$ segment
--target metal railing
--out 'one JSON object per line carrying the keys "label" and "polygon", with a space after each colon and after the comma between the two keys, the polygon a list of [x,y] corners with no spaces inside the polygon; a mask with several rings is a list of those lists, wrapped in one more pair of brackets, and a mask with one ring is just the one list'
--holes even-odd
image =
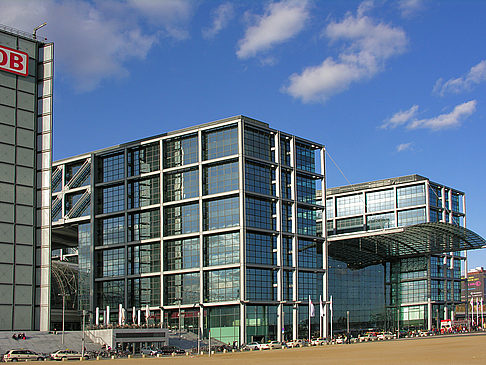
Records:
{"label": "metal railing", "polygon": [[[3,30],[7,32],[21,36],[27,38],[34,40],[39,40],[39,38],[34,38],[33,34],[20,30],[17,29],[6,25],[0,24],[0,30]],[[42,37],[41,41],[47,41],[47,39],[48,38]]]}

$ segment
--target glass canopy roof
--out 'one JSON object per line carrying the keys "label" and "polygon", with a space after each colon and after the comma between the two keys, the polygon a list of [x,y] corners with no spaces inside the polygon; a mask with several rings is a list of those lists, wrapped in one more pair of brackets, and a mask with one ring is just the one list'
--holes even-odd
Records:
{"label": "glass canopy roof", "polygon": [[328,253],[330,257],[345,262],[352,269],[357,269],[402,258],[465,250],[478,249],[486,246],[486,240],[469,229],[442,222],[426,223],[374,232],[363,232],[338,236],[328,237]]}

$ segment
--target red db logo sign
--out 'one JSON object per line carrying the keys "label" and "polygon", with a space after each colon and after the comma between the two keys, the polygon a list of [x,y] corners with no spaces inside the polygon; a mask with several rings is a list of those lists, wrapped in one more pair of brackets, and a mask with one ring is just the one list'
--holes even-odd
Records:
{"label": "red db logo sign", "polygon": [[24,76],[28,76],[28,63],[29,57],[26,53],[8,48],[9,47],[0,46],[0,70],[2,70]]}

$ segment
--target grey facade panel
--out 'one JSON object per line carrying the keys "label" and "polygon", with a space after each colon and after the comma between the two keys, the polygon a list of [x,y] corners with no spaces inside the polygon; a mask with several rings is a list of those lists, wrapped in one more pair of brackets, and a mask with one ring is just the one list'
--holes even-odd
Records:
{"label": "grey facade panel", "polygon": [[[36,266],[42,266],[34,257],[35,228],[50,230],[49,218],[42,225],[42,220],[45,216],[49,217],[49,203],[44,204],[47,214],[42,211],[38,220],[36,209],[43,207],[37,198],[36,187],[47,190],[50,197],[49,177],[37,180],[37,172],[41,178],[45,169],[49,175],[50,168],[51,138],[41,138],[38,143],[36,133],[50,134],[51,128],[52,103],[46,108],[41,102],[42,112],[49,112],[39,118],[38,103],[38,85],[44,82],[43,77],[37,77],[38,66],[41,64],[39,50],[50,46],[51,53],[46,59],[42,51],[42,58],[48,60],[52,72],[52,45],[48,45],[33,39],[29,35],[22,32],[0,27],[0,45],[29,54],[29,76],[23,76],[10,73],[0,69],[0,284],[9,298],[0,302],[5,305],[0,306],[0,330],[20,330],[49,329],[48,325],[40,326],[42,320],[38,317],[34,318],[35,294],[35,283],[49,283],[49,279],[43,281],[36,277]],[[40,159],[41,166],[37,166],[36,151],[40,149],[50,157],[47,163]],[[50,234],[42,235],[39,244],[50,251]],[[51,91],[46,96],[52,95],[52,78],[46,88]],[[49,269],[42,274],[50,275]],[[44,124],[38,127],[37,123]],[[50,127],[45,127],[46,122]]]}

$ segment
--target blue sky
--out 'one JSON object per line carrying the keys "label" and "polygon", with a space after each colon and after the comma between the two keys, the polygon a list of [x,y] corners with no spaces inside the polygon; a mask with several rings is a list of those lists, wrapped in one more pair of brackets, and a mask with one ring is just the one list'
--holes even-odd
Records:
{"label": "blue sky", "polygon": [[[0,23],[28,31],[47,20],[48,25],[37,32],[55,43],[54,158],[58,159],[184,127],[241,114],[267,122],[273,127],[325,144],[328,151],[351,183],[355,183],[416,173],[466,192],[467,226],[486,238],[485,180],[486,108],[486,1],[472,0],[330,1],[278,1],[94,0],[90,1],[30,0],[0,2]],[[328,158],[327,165],[328,187],[346,185],[346,180]],[[486,266],[486,251],[470,252],[469,267]]]}

